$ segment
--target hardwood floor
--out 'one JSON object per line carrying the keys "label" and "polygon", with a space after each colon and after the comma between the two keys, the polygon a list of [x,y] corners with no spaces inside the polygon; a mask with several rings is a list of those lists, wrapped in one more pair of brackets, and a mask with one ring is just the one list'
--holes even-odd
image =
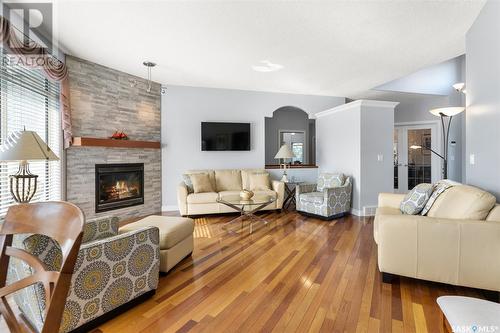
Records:
{"label": "hardwood floor", "polygon": [[195,250],[192,258],[185,259],[176,269],[161,279],[157,293],[153,298],[103,325],[93,332],[113,333],[143,332],[341,332],[442,332],[442,321],[435,300],[439,295],[454,294],[482,297],[481,291],[403,278],[391,284],[382,283],[377,267],[377,254],[372,232],[373,220],[350,216],[330,222],[302,216],[294,212],[282,213],[266,213],[261,216],[272,222],[267,226],[261,226],[251,234],[236,223],[233,227],[236,232],[228,233],[220,227],[235,216],[196,218],[195,239]]}
{"label": "hardwood floor", "polygon": [[[418,332],[443,332],[440,312],[435,301],[438,296],[455,294],[482,297],[482,291],[403,278],[397,279],[392,285],[383,283],[377,267],[377,254],[372,232],[373,219],[350,216],[329,222],[302,216],[294,212],[273,213],[259,215],[272,222],[267,226],[259,225],[251,235],[247,227],[241,230],[239,224],[233,225],[235,232],[227,233],[221,226],[236,216],[230,215],[195,219],[195,251],[192,258],[187,258],[165,277],[161,277],[158,291],[154,297],[100,326],[92,333],[221,332]],[[5,327],[0,321],[0,332]]]}

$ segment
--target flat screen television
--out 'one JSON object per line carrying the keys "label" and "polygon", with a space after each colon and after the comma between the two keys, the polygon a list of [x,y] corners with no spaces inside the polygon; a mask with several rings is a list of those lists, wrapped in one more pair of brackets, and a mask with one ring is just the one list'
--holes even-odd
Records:
{"label": "flat screen television", "polygon": [[201,122],[201,135],[202,139],[201,146],[202,151],[250,151],[250,123],[235,123],[213,122]]}

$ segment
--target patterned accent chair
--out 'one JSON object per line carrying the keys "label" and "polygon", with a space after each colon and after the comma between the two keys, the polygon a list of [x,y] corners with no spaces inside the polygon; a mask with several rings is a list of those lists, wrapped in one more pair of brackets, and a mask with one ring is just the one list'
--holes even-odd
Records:
{"label": "patterned accent chair", "polygon": [[301,184],[296,187],[296,193],[297,211],[309,215],[314,215],[328,220],[342,216],[351,210],[352,183],[350,177],[346,177],[342,174],[320,173],[317,184]]}
{"label": "patterned accent chair", "polygon": [[[159,275],[159,230],[155,227],[146,227],[118,235],[118,218],[104,217],[86,221],[84,228],[83,240],[75,266],[59,332],[63,333],[72,331],[76,329],[86,331],[99,323],[99,317],[141,296],[141,299],[153,294],[157,288]],[[51,269],[58,270],[61,263],[61,251],[59,245],[49,237],[32,234],[14,238],[15,245],[36,256]],[[14,300],[24,316],[37,331],[43,326],[45,303],[44,290],[40,283],[23,289],[14,296]],[[31,267],[21,261],[16,261],[9,266],[8,281],[16,280],[32,274]]]}

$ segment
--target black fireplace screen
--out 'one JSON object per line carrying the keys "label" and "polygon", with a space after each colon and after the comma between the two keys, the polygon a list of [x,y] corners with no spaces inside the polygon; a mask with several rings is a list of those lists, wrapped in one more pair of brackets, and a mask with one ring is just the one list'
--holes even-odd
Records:
{"label": "black fireplace screen", "polygon": [[144,202],[144,164],[99,164],[95,166],[96,174],[95,178],[96,180],[95,190],[96,196],[96,212],[100,212],[143,204]]}

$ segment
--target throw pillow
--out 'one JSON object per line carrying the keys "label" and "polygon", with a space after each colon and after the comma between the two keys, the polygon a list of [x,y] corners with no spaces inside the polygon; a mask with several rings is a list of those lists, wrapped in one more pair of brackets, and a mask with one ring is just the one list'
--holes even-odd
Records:
{"label": "throw pillow", "polygon": [[338,187],[342,186],[345,180],[345,178],[344,174],[323,173],[319,175],[318,180],[317,187],[317,191],[322,192],[325,188],[329,188]]}
{"label": "throw pillow", "polygon": [[194,193],[194,190],[193,185],[191,180],[190,175],[186,174],[183,174],[182,177],[185,184],[187,188],[189,194],[190,193]]}
{"label": "throw pillow", "polygon": [[456,185],[460,185],[460,183],[448,180],[441,180],[435,184],[433,191],[429,199],[420,213],[422,215],[427,215],[427,214],[430,210],[437,199],[445,190],[451,187]]}
{"label": "throw pillow", "polygon": [[194,193],[214,192],[214,190],[210,181],[209,175],[204,173],[199,173],[201,174],[191,174],[190,177],[193,187]]}
{"label": "throw pillow", "polygon": [[431,195],[433,190],[433,184],[423,183],[416,186],[407,194],[403,200],[400,205],[400,209],[404,214],[413,215],[420,213],[425,206]]}
{"label": "throw pillow", "polygon": [[249,175],[249,187],[251,191],[262,190],[270,190],[270,178],[268,173],[254,173]]}

